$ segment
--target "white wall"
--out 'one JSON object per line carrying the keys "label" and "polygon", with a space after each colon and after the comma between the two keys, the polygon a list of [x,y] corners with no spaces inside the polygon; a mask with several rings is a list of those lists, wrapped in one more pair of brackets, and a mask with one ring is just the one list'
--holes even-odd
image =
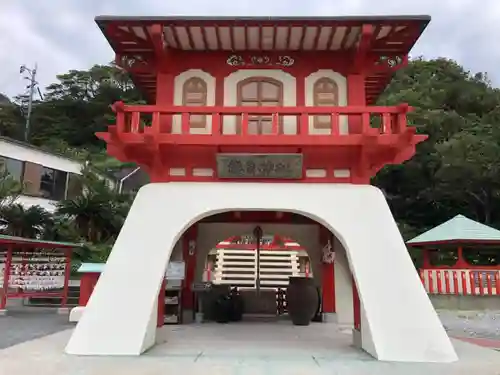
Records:
{"label": "white wall", "polygon": [[[281,70],[258,70],[247,69],[234,72],[225,78],[224,83],[224,106],[237,106],[237,87],[239,82],[252,77],[266,77],[275,79],[283,84],[283,107],[291,106],[292,107],[296,105],[296,80],[294,76]],[[291,116],[287,116],[283,118],[283,130],[285,134],[296,134],[297,130],[297,121],[295,117]],[[224,134],[236,134],[236,124],[237,118],[234,116],[224,116],[223,130]]]}
{"label": "white wall", "polygon": [[[191,78],[197,77],[203,79],[207,86],[207,106],[215,106],[215,79],[211,74],[199,69],[190,69],[192,70],[184,71],[175,77],[174,86],[175,87],[174,94],[174,105],[179,106],[183,106],[183,91],[184,83]],[[190,134],[210,134],[212,127],[212,116],[207,116],[206,126],[204,129],[200,128],[194,128],[190,130]],[[172,125],[172,132],[175,134],[181,134],[181,115],[173,116]]]}
{"label": "white wall", "polygon": [[[86,355],[139,355],[153,345],[158,294],[173,249],[178,240],[190,226],[204,218],[221,212],[248,210],[267,210],[297,213],[308,217],[325,226],[339,239],[346,251],[348,261],[358,289],[365,322],[362,347],[379,360],[413,362],[452,362],[458,360],[455,351],[424,289],[384,196],[380,190],[371,186],[343,184],[255,183],[171,183],[149,184],[140,189],[110,255],[106,267],[66,348],[67,354]],[[133,294],[135,302],[124,307],[121,303]],[[141,258],[137,257],[137,249],[148,249]],[[210,197],[210,199],[192,199],[200,196]],[[398,280],[398,288],[394,288],[394,280]],[[124,288],[117,287],[125,284],[130,287]]]}
{"label": "white wall", "polygon": [[23,161],[25,161],[42,165],[46,167],[72,173],[80,174],[82,166],[79,162],[38,150],[18,144],[13,143],[5,140],[0,139],[0,156],[3,156]]}
{"label": "white wall", "polygon": [[343,326],[352,327],[354,322],[353,302],[353,298],[352,275],[350,269],[346,251],[336,237],[333,243],[335,254],[334,269],[335,300],[337,323]]}
{"label": "white wall", "polygon": [[[59,156],[55,155],[23,145],[7,141],[9,140],[0,139],[0,156],[16,159],[21,161],[35,163],[50,168],[71,173],[81,174],[81,163]],[[50,212],[54,212],[55,208],[55,201],[49,200],[44,198],[21,195],[16,199],[15,203],[21,204],[27,208],[34,205],[38,205]]]}
{"label": "white wall", "polygon": [[[224,81],[224,106],[237,106],[237,86],[240,81],[253,77],[270,77],[283,83],[283,106],[296,106],[296,78],[290,74],[279,69],[273,70],[241,69],[227,76]],[[332,70],[322,69],[311,74],[305,78],[305,106],[314,106],[313,88],[316,81],[321,78],[327,77],[335,81],[339,90],[339,106],[347,106],[347,79],[339,73]],[[192,69],[179,74],[175,79],[174,105],[182,106],[183,86],[188,79],[195,77],[203,79],[207,85],[207,106],[215,106],[215,78],[210,74],[199,69]],[[285,134],[297,134],[297,118],[292,116],[286,116],[283,120],[283,130]],[[236,134],[236,116],[223,116],[223,134]],[[208,115],[206,129],[191,129],[192,134],[211,134],[212,117]],[[348,116],[341,116],[339,120],[340,134],[348,134]],[[328,134],[332,131],[326,129],[316,129],[313,125],[313,116],[309,122],[309,133],[314,134]],[[178,135],[181,131],[181,116],[174,116],[172,132]]]}

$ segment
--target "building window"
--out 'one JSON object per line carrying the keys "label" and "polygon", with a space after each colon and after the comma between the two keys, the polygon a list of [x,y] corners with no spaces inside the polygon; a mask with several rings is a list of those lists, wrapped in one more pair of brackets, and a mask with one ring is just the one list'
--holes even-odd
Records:
{"label": "building window", "polygon": [[41,167],[40,190],[40,195],[44,198],[52,200],[61,200],[65,198],[66,187],[67,183],[67,172],[65,172],[45,167]]}
{"label": "building window", "polygon": [[[193,77],[184,82],[183,88],[183,100],[182,102],[184,106],[207,106],[207,86],[206,82],[202,79],[197,77]],[[206,115],[190,115],[190,128],[194,128],[198,129],[206,127]]]}
{"label": "building window", "polygon": [[21,182],[23,173],[24,166],[24,162],[19,160],[6,157],[0,156],[0,168],[2,172],[6,172],[14,179],[19,182]]}
{"label": "building window", "polygon": [[[238,105],[243,106],[282,106],[283,102],[283,87],[282,82],[268,77],[252,77],[238,83]],[[272,117],[267,114],[262,116],[249,116],[249,121],[248,130],[249,134],[271,134],[272,130]],[[241,122],[238,120],[238,125],[237,134],[241,133]],[[282,119],[280,117],[280,127],[279,132],[281,132],[281,123]]]}
{"label": "building window", "polygon": [[[314,85],[313,90],[313,105],[321,107],[324,106],[338,106],[338,87],[336,83],[333,79],[324,77],[317,80]],[[314,116],[314,128],[319,129],[331,129],[331,116],[327,115],[325,116]]]}

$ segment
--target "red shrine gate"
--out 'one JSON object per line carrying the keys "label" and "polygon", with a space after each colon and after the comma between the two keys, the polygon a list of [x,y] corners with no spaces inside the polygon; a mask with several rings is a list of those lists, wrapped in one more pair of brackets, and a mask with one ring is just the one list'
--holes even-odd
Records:
{"label": "red shrine gate", "polygon": [[[96,135],[107,143],[108,153],[123,161],[135,162],[148,172],[152,183],[140,190],[89,304],[65,351],[74,354],[139,354],[154,344],[155,330],[153,319],[167,263],[181,257],[187,263],[182,302],[188,310],[193,305],[192,281],[202,275],[206,253],[199,268],[198,257],[229,236],[249,233],[256,224],[268,233],[274,233],[269,227],[281,225],[277,232],[295,239],[318,257],[324,311],[356,318],[354,336],[356,343],[381,360],[425,361],[439,354],[437,361],[454,361],[457,357],[417,277],[413,277],[414,268],[383,195],[369,181],[384,165],[401,163],[413,156],[416,144],[427,139],[406,122],[409,105],[375,106],[376,101],[396,71],[406,65],[409,51],[431,19],[427,16],[313,18],[97,17],[97,22],[116,54],[116,63],[127,71],[148,100],[148,105],[115,104],[116,123]],[[118,284],[130,282],[129,271],[141,277],[134,288],[141,288],[136,304],[116,317],[109,313],[110,300],[119,302]],[[373,257],[368,268],[366,260],[373,250],[393,260],[402,291],[389,291],[392,279],[372,273],[372,267],[384,267],[383,260]],[[321,249],[334,247],[336,255],[334,263],[322,262]],[[425,323],[425,333],[408,323],[415,318]],[[390,305],[393,298],[411,298],[411,304]],[[137,263],[137,246],[149,250]]]}
{"label": "red shrine gate", "polygon": [[[376,17],[297,19],[246,19],[97,17],[96,21],[116,52],[116,63],[127,71],[152,104],[146,105],[115,104],[116,124],[97,136],[107,142],[109,154],[123,161],[134,161],[148,171],[152,182],[189,181],[317,182],[367,184],[379,169],[389,163],[400,163],[413,155],[416,144],[424,140],[426,136],[415,134],[415,128],[407,126],[406,113],[412,109],[405,104],[389,107],[372,106],[396,70],[406,65],[409,51],[429,21],[429,17]],[[191,308],[193,298],[189,287],[195,279],[195,254],[188,250],[188,244],[196,240],[196,225],[185,234],[183,254],[187,267],[183,299],[185,308]],[[334,312],[333,264],[323,265],[323,312]],[[235,221],[240,213],[225,215],[224,221]],[[265,219],[254,214],[257,223]]]}

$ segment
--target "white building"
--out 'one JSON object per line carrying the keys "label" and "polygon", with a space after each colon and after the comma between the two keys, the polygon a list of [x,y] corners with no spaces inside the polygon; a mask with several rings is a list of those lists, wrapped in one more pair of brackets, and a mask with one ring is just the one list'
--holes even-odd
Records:
{"label": "white building", "polygon": [[38,205],[52,213],[55,209],[55,203],[61,200],[77,196],[81,193],[81,187],[75,182],[75,176],[80,175],[83,165],[81,162],[63,156],[48,152],[26,143],[5,137],[0,137],[0,162],[7,171],[24,186],[22,194],[18,197],[17,202],[27,207],[34,205]]}

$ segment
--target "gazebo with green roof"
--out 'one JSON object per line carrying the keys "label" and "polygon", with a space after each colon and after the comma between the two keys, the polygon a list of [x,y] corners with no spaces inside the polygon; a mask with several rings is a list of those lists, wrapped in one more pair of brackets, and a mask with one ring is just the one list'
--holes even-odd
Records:
{"label": "gazebo with green roof", "polygon": [[461,215],[457,215],[451,219],[426,232],[408,241],[407,245],[412,248],[422,249],[423,269],[438,268],[442,268],[469,269],[473,268],[490,269],[500,269],[500,230],[495,229],[480,223]]}

